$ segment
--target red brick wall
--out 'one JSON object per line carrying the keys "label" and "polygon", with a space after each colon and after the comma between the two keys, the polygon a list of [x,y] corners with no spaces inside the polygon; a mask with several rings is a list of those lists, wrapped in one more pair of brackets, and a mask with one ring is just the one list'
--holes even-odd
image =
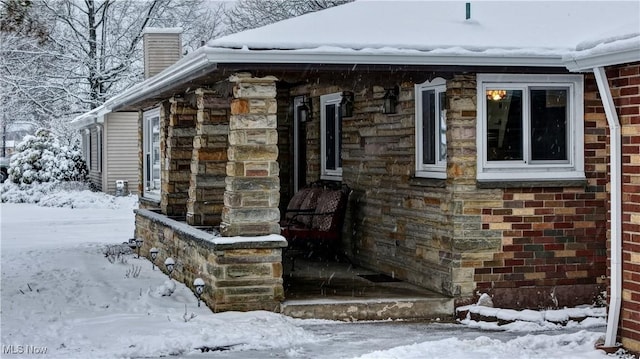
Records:
{"label": "red brick wall", "polygon": [[618,116],[622,127],[622,193],[623,211],[622,215],[623,247],[623,285],[620,335],[624,346],[635,351],[640,351],[640,63],[636,63],[607,69],[607,73]]}
{"label": "red brick wall", "polygon": [[[602,276],[606,274],[607,258],[606,254],[607,204],[607,123],[597,92],[595,81],[592,76],[585,79],[585,169],[588,185],[573,187],[535,187],[515,189],[505,189],[502,196],[503,206],[482,209],[484,230],[502,230],[502,250],[475,270],[475,278],[479,291],[494,293],[494,302],[502,300],[504,306],[560,306],[588,300],[598,294]],[[529,294],[542,292],[546,294],[533,299]],[[531,288],[531,293],[527,292],[524,288]],[[556,303],[550,296],[555,295]]]}

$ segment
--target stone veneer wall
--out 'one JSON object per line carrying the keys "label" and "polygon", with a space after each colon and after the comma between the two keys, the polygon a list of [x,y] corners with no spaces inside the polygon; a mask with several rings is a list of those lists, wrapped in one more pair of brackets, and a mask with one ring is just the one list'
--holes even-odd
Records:
{"label": "stone veneer wall", "polygon": [[279,203],[280,198],[278,152],[276,85],[277,78],[271,76],[256,78],[247,73],[240,73],[230,77],[230,82],[234,83],[233,93],[234,97],[231,103],[231,115],[229,121],[229,142],[226,186],[220,231],[223,236],[254,236],[280,233],[279,222],[280,218]]}
{"label": "stone veneer wall", "polygon": [[[149,251],[153,246],[159,250],[159,255],[155,262],[159,269],[166,273],[165,258],[172,257],[176,263],[172,278],[183,283],[194,290],[193,283],[195,278],[202,278],[206,284],[202,298],[205,304],[215,312],[261,310],[280,312],[280,303],[284,298],[281,257],[282,248],[288,244],[279,236],[256,237],[254,241],[234,241],[230,238],[214,237],[213,235],[149,210],[138,209],[135,216],[136,230],[135,236],[144,240],[141,254],[149,258]],[[194,304],[197,300],[194,294]]]}
{"label": "stone veneer wall", "polygon": [[[607,69],[607,75],[621,125],[622,141],[622,229],[623,251],[622,256],[623,266],[622,302],[620,332],[621,340],[624,347],[636,352],[640,352],[640,63],[634,63]],[[598,113],[602,114],[603,109],[598,108]]]}
{"label": "stone veneer wall", "polygon": [[186,218],[191,176],[191,164],[193,149],[193,141],[196,131],[196,120],[198,111],[182,98],[174,97],[170,101],[170,112],[166,123],[161,123],[161,127],[166,129],[166,140],[164,151],[161,146],[161,155],[166,165],[161,167],[161,211],[168,216]]}
{"label": "stone veneer wall", "polygon": [[194,97],[197,113],[190,172],[190,183],[188,195],[186,220],[188,224],[202,226],[220,226],[222,210],[224,205],[223,197],[226,185],[226,174],[229,125],[229,100],[211,92],[201,89],[195,91]]}
{"label": "stone veneer wall", "polygon": [[[530,294],[535,286],[545,286],[544,294],[555,293],[560,305],[588,302],[599,291],[600,277],[605,274],[606,180],[606,121],[594,115],[585,114],[585,163],[587,178],[585,186],[533,183],[523,188],[482,188],[476,181],[476,88],[475,75],[450,74],[447,83],[447,112],[448,180],[421,179],[413,177],[415,163],[414,82],[401,83],[398,114],[386,115],[379,113],[384,88],[374,85],[355,90],[355,116],[343,119],[343,181],[353,188],[351,205],[353,228],[345,228],[345,233],[354,233],[348,249],[359,263],[459,299],[472,298],[478,290],[492,292],[500,305],[530,307],[549,304]],[[312,122],[308,123],[307,161],[319,164],[319,113],[314,110]],[[322,94],[343,91],[337,86],[313,85],[310,92],[315,101]],[[590,79],[585,92],[587,99],[595,95],[595,83]],[[307,176],[312,180],[319,177],[318,170],[311,166]]]}

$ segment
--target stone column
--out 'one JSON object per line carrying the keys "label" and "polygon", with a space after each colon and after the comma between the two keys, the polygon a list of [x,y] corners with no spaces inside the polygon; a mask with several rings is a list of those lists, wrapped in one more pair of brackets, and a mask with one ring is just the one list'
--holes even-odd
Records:
{"label": "stone column", "polygon": [[271,76],[256,78],[246,73],[239,73],[230,77],[229,81],[234,83],[229,130],[229,142],[226,185],[221,227],[221,235],[226,236],[256,236],[280,233],[279,220],[279,166],[277,162],[278,150],[277,146],[276,85],[277,78]]}
{"label": "stone column", "polygon": [[187,204],[187,223],[191,225],[210,226],[219,226],[221,219],[225,187],[229,125],[228,113],[229,109],[229,100],[202,89],[198,89],[195,93],[195,99],[197,111],[195,136],[193,140],[193,148],[191,164],[191,175],[189,191],[189,198]]}
{"label": "stone column", "polygon": [[191,175],[191,162],[197,110],[191,107],[183,99],[173,97],[170,101],[170,113],[167,128],[166,146],[164,159],[165,163],[162,167],[161,184],[162,188],[161,203],[161,211],[169,217],[185,217],[187,211],[186,207]]}

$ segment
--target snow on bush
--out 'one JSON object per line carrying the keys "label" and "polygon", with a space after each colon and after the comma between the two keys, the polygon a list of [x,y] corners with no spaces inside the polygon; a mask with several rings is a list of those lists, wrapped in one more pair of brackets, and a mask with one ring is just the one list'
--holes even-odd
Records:
{"label": "snow on bush", "polygon": [[88,181],[88,171],[80,150],[75,146],[70,147],[62,145],[48,130],[39,129],[35,136],[29,135],[16,147],[16,152],[11,158],[8,174],[11,181],[17,184],[25,184],[70,181]]}
{"label": "snow on bush", "polygon": [[28,184],[17,184],[6,181],[0,185],[0,201],[4,203],[34,203],[44,207],[90,208],[107,208],[111,209],[122,208],[137,208],[137,196],[133,195],[122,197],[115,197],[102,192],[94,192],[90,190],[90,185],[85,182],[53,182]]}

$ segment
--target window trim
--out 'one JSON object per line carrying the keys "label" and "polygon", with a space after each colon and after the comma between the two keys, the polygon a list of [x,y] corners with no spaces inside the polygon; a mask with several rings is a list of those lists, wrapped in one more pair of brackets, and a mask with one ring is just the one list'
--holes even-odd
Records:
{"label": "window trim", "polygon": [[[420,84],[415,85],[415,173],[415,177],[442,179],[447,179],[447,159],[440,160],[440,146],[441,122],[438,116],[435,122],[434,136],[433,140],[435,147],[435,164],[424,164],[423,156],[425,140],[423,136],[424,120],[422,116],[423,111],[422,95],[423,91],[428,91],[432,90],[435,92],[436,106],[435,114],[439,114],[443,109],[440,109],[439,95],[444,93],[446,97],[446,80],[439,77],[430,81],[426,81]],[[444,131],[446,137],[446,105],[445,108],[445,126]]]}
{"label": "window trim", "polygon": [[[143,197],[159,200],[161,196],[161,190],[159,187],[157,190],[151,191],[147,189],[147,177],[149,162],[146,157],[150,154],[152,156],[154,152],[148,153],[152,150],[149,136],[150,130],[150,123],[152,119],[157,117],[160,123],[160,107],[143,112],[143,121],[142,128],[143,132],[142,137],[142,156],[143,166],[142,181]],[[160,172],[160,176],[159,180],[161,180],[161,170]]]}
{"label": "window trim", "polygon": [[91,171],[91,132],[88,128],[84,130],[84,159],[88,170]]}
{"label": "window trim", "polygon": [[[572,180],[585,179],[584,164],[584,81],[582,75],[557,75],[477,74],[477,106],[478,110],[476,143],[477,147],[477,181],[510,181],[514,180],[525,181],[535,180],[539,181]],[[531,162],[526,159],[522,161],[487,161],[487,139],[486,89],[496,87],[521,90],[527,92],[531,89],[565,88],[569,91],[567,99],[569,108],[567,136],[568,161],[543,161]],[[530,121],[529,112],[530,105],[529,101],[523,101],[523,115],[525,120]],[[523,136],[523,150],[531,146],[530,140]]]}
{"label": "window trim", "polygon": [[[320,155],[321,161],[321,179],[325,180],[342,181],[342,167],[338,166],[334,169],[327,169],[326,153],[327,149],[326,132],[326,105],[335,105],[335,111],[334,126],[339,127],[341,119],[341,108],[340,103],[342,99],[342,93],[339,92],[320,96],[320,129],[321,151]],[[336,153],[340,158],[341,154],[340,151],[342,139],[342,133],[336,128]]]}
{"label": "window trim", "polygon": [[97,129],[96,133],[97,149],[97,171],[101,173],[103,170],[103,147],[102,149],[103,143],[103,136],[102,127],[97,125],[96,129]]}

